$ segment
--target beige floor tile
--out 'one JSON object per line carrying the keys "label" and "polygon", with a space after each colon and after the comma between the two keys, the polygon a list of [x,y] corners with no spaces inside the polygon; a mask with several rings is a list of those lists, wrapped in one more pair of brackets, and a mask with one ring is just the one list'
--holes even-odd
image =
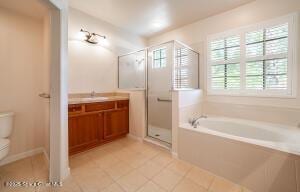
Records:
{"label": "beige floor tile", "polygon": [[210,188],[209,189],[210,192],[242,192],[242,188],[240,186],[233,183],[220,177],[215,177],[213,182]]}
{"label": "beige floor tile", "polygon": [[149,179],[153,178],[156,175],[163,169],[163,166],[153,162],[154,161],[149,161],[145,163],[145,164],[138,168],[138,171],[143,175]]}
{"label": "beige floor tile", "polygon": [[179,182],[182,178],[182,176],[174,172],[167,169],[164,169],[155,176],[152,180],[162,188],[168,191],[170,191],[175,188],[175,187]]}
{"label": "beige floor tile", "polygon": [[141,166],[146,163],[149,159],[144,155],[140,153],[136,153],[132,155],[127,157],[128,158],[124,161],[126,162],[130,165],[135,168],[137,168]]}
{"label": "beige floor tile", "polygon": [[133,171],[125,175],[118,179],[117,183],[127,192],[133,192],[135,191],[145,184],[148,180],[148,179],[141,174],[135,170],[133,170]]}
{"label": "beige floor tile", "polygon": [[155,157],[155,156],[159,154],[159,150],[155,149],[151,147],[145,150],[140,152],[142,154],[148,158],[151,159]]}
{"label": "beige floor tile", "polygon": [[173,159],[171,155],[171,154],[165,152],[161,152],[152,159],[150,160],[158,164],[159,165],[163,166],[167,166],[169,164],[173,161]]}
{"label": "beige floor tile", "polygon": [[86,165],[86,163],[91,161],[91,159],[87,154],[89,153],[85,153],[83,154],[78,154],[70,157],[69,160],[69,165],[71,169],[72,169],[83,166],[84,165]]}
{"label": "beige floor tile", "polygon": [[148,146],[146,144],[140,143],[137,143],[133,144],[126,148],[129,150],[131,150],[138,153],[144,151],[148,149]]}
{"label": "beige floor tile", "polygon": [[0,169],[0,170],[2,173],[5,172],[17,173],[20,172],[32,172],[32,166],[31,157],[27,158],[20,160],[17,161],[3,166]]}
{"label": "beige floor tile", "polygon": [[36,189],[36,192],[81,192],[81,190],[79,186],[71,176],[69,176],[63,183],[62,187],[40,187]]}
{"label": "beige floor tile", "polygon": [[123,149],[119,151],[112,153],[112,155],[119,159],[124,161],[128,161],[130,157],[136,154],[136,152],[134,152],[126,148],[124,149]]}
{"label": "beige floor tile", "polygon": [[126,192],[116,183],[113,184],[103,190],[103,192]]}
{"label": "beige floor tile", "polygon": [[166,191],[162,189],[157,185],[151,181],[148,182],[140,188],[137,192],[164,192]]}
{"label": "beige floor tile", "polygon": [[5,188],[1,189],[1,192],[35,192],[35,188],[31,187],[23,188],[25,187],[14,187],[16,188],[8,187],[3,187]]}
{"label": "beige floor tile", "polygon": [[76,179],[75,177],[76,181],[83,192],[97,192],[103,190],[107,187],[113,184],[114,182],[107,174],[102,176],[94,175],[93,177],[93,175],[77,178]]}
{"label": "beige floor tile", "polygon": [[115,180],[116,180],[122,176],[128,173],[133,170],[133,167],[132,167],[128,164],[122,161],[119,162],[110,167],[107,167],[103,170],[107,173]]}
{"label": "beige floor tile", "polygon": [[87,163],[82,165],[82,166],[71,169],[71,175],[75,178],[94,176],[104,176],[105,174],[105,172],[98,166],[92,162],[87,162]]}
{"label": "beige floor tile", "polygon": [[207,189],[210,187],[213,181],[214,177],[214,175],[204,170],[197,167],[193,167],[187,174],[186,177],[199,185]]}
{"label": "beige floor tile", "polygon": [[111,142],[113,143],[109,143],[102,146],[102,149],[110,153],[113,153],[121,150],[125,147],[120,144],[121,143],[115,142]]}
{"label": "beige floor tile", "polygon": [[129,146],[133,145],[137,143],[141,143],[139,141],[129,138],[123,138],[116,141],[122,145],[122,146],[127,147],[131,147]]}
{"label": "beige floor tile", "polygon": [[154,152],[155,151],[156,153],[160,152],[159,150],[155,148],[151,145],[147,143],[142,143],[138,142],[140,143],[135,143],[129,146],[128,149],[133,151],[136,152],[141,153],[146,151],[150,151]]}
{"label": "beige floor tile", "polygon": [[186,173],[192,168],[192,164],[191,166],[190,164],[180,160],[174,160],[167,168],[183,176],[187,174]]}
{"label": "beige floor tile", "polygon": [[32,182],[36,180],[37,181],[48,181],[48,168],[45,161],[44,156],[43,154],[39,154],[10,164],[0,168],[0,176],[4,183],[4,180],[9,181],[7,180],[22,181],[27,181]]}
{"label": "beige floor tile", "polygon": [[103,169],[108,168],[106,167],[110,167],[118,163],[120,160],[115,157],[116,156],[110,155],[106,155],[108,156],[103,156],[105,157],[101,158],[94,160],[95,164],[102,168]]}
{"label": "beige floor tile", "polygon": [[39,154],[32,157],[31,158],[33,170],[33,174],[36,181],[39,181],[48,182],[49,178],[49,171],[44,154]]}
{"label": "beige floor tile", "polygon": [[198,185],[192,181],[188,179],[184,178],[186,179],[184,179],[175,187],[174,192],[209,192],[206,189]]}
{"label": "beige floor tile", "polygon": [[87,152],[86,151],[87,156],[88,156],[93,160],[100,159],[98,158],[103,158],[105,156],[109,155],[110,153],[102,148],[100,147],[98,148],[96,148],[91,150]]}
{"label": "beige floor tile", "polygon": [[42,171],[47,170],[48,172],[48,168],[45,157],[43,153],[36,155],[31,157],[31,160],[34,171],[37,170],[44,170]]}
{"label": "beige floor tile", "polygon": [[49,172],[48,170],[46,171],[34,171],[34,177],[35,181],[48,182],[49,180]]}
{"label": "beige floor tile", "polygon": [[[62,187],[52,188],[48,187],[8,189],[0,188],[1,192],[11,191],[34,192],[100,192],[129,192],[133,191],[144,192],[161,192],[166,191],[185,192],[206,192],[209,187],[209,192],[247,192],[249,191],[224,179],[215,176],[201,169],[179,160],[173,159],[170,153],[163,149],[127,138],[123,138],[114,142],[74,156],[70,157],[71,176],[64,182]],[[47,182],[49,171],[43,155],[40,154],[35,156],[28,158],[0,167],[0,181],[17,180],[32,182],[37,180]]]}
{"label": "beige floor tile", "polygon": [[4,182],[11,181],[20,181],[29,182],[33,182],[35,179],[33,172],[34,171],[28,171],[28,172],[13,170],[14,171],[9,171],[3,172],[3,180]]}
{"label": "beige floor tile", "polygon": [[242,190],[242,192],[252,192],[252,191],[248,189],[243,187]]}

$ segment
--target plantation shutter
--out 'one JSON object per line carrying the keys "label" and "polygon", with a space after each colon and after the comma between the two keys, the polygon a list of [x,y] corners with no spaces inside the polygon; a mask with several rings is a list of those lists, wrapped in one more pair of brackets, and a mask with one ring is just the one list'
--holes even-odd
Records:
{"label": "plantation shutter", "polygon": [[240,36],[236,35],[238,36],[233,36],[226,38],[212,41],[210,44],[211,78],[211,89],[240,89],[240,57],[241,51],[240,40]]}
{"label": "plantation shutter", "polygon": [[198,78],[198,54],[190,49],[186,47],[178,45],[176,45],[175,50],[175,59],[174,74],[174,78],[173,85],[175,89],[187,89],[198,88],[199,79]]}
{"label": "plantation shutter", "polygon": [[246,33],[246,89],[265,90],[287,89],[288,87],[287,79],[288,67],[288,23],[284,24]]}

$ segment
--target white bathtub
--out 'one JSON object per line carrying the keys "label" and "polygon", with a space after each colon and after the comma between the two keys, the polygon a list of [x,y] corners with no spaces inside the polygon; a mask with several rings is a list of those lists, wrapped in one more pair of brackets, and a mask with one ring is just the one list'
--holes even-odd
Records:
{"label": "white bathtub", "polygon": [[178,133],[178,157],[215,174],[223,177],[247,188],[254,192],[299,192],[300,180],[300,128],[238,119],[209,117],[209,118],[199,120],[199,125],[194,129],[189,123],[181,124]]}
{"label": "white bathtub", "polygon": [[207,118],[199,119],[197,128],[193,128],[189,123],[180,124],[180,128],[209,134],[239,141],[253,144],[289,153],[297,155],[300,155],[300,128],[274,124],[238,119],[219,117],[209,117]]}

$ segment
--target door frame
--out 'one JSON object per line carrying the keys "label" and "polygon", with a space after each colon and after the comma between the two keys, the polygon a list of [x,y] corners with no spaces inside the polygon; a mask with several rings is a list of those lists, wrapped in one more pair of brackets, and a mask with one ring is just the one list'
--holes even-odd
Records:
{"label": "door frame", "polygon": [[60,182],[69,176],[70,173],[68,157],[68,113],[67,109],[68,105],[68,37],[68,4],[67,0],[39,0],[48,7],[50,14],[50,27],[49,31],[50,45],[50,96],[51,94],[50,103],[50,134],[49,132],[50,148],[49,173],[49,182]]}

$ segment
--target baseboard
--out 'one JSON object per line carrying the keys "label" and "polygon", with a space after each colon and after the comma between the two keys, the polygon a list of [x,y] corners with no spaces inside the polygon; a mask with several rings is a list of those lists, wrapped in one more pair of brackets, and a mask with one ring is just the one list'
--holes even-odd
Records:
{"label": "baseboard", "polygon": [[12,155],[9,156],[5,158],[1,161],[0,162],[0,166],[1,166],[17,161],[28,157],[33,156],[37,154],[44,153],[45,155],[44,150],[45,152],[44,148],[40,147],[42,148],[38,148],[24,152],[18,154]]}
{"label": "baseboard", "polygon": [[147,137],[143,139],[143,141],[156,145],[169,151],[171,151],[171,147],[167,146],[163,143],[156,140],[152,138]]}
{"label": "baseboard", "polygon": [[142,138],[131,134],[128,134],[127,137],[128,137],[135,140],[142,142],[144,140]]}

